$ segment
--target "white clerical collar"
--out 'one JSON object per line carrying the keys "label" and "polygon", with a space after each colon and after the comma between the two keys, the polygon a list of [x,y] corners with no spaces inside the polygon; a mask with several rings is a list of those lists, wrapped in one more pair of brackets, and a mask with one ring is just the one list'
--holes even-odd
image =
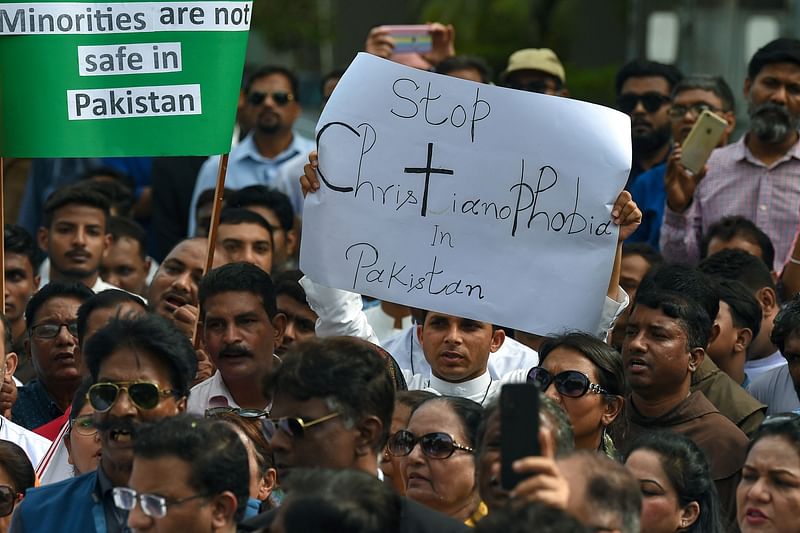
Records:
{"label": "white clerical collar", "polygon": [[484,396],[493,381],[487,369],[483,374],[471,380],[455,383],[442,380],[433,375],[430,378],[429,386],[442,395],[469,398],[477,396]]}

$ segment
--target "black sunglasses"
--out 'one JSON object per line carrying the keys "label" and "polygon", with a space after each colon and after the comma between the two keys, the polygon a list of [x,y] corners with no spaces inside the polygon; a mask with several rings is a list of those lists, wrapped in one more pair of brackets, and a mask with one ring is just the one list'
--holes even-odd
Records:
{"label": "black sunglasses", "polygon": [[219,407],[207,408],[205,411],[205,417],[210,418],[225,414],[234,414],[242,418],[253,419],[269,416],[269,412],[264,410],[256,409],[232,407],[233,406],[221,406]]}
{"label": "black sunglasses", "polygon": [[426,434],[419,437],[406,430],[400,430],[390,437],[388,445],[389,452],[394,456],[398,457],[410,455],[417,443],[419,443],[422,451],[425,456],[435,459],[448,459],[457,449],[472,453],[475,449],[457,443],[451,435],[443,432],[435,432]]}
{"label": "black sunglasses", "polygon": [[61,327],[66,327],[69,334],[73,337],[77,338],[78,334],[78,327],[76,322],[74,323],[70,323],[52,324],[48,323],[35,325],[31,329],[32,336],[41,339],[51,339],[57,337],[61,331]]}
{"label": "black sunglasses", "polygon": [[641,101],[644,108],[649,114],[659,110],[665,104],[671,101],[669,97],[657,92],[648,92],[643,94],[626,93],[619,96],[617,100],[617,106],[620,111],[629,114],[636,108],[637,104]]}
{"label": "black sunglasses", "polygon": [[558,393],[564,396],[572,398],[579,398],[590,392],[598,394],[610,394],[605,389],[598,384],[591,383],[590,378],[581,372],[574,370],[569,370],[561,372],[554,376],[547,370],[541,367],[534,367],[529,371],[526,382],[535,384],[544,393],[552,383],[555,387]]}
{"label": "black sunglasses", "polygon": [[301,438],[304,436],[306,429],[340,416],[339,412],[333,412],[321,417],[310,421],[306,421],[299,417],[286,417],[274,419],[266,418],[262,419],[262,431],[268,442],[271,442],[279,430],[290,438]]}
{"label": "black sunglasses", "polygon": [[269,97],[271,97],[274,103],[279,106],[284,106],[294,100],[294,95],[286,91],[260,92],[254,91],[247,96],[247,100],[251,105],[256,106],[260,105]]}
{"label": "black sunglasses", "polygon": [[174,390],[161,390],[156,383],[142,381],[122,381],[118,382],[102,382],[96,383],[90,387],[87,393],[87,398],[91,406],[98,412],[105,412],[111,409],[116,401],[121,390],[127,391],[128,396],[136,407],[143,410],[149,410],[157,407],[162,398],[173,394]]}
{"label": "black sunglasses", "polygon": [[9,485],[0,485],[0,517],[4,517],[10,515],[13,511],[18,495]]}

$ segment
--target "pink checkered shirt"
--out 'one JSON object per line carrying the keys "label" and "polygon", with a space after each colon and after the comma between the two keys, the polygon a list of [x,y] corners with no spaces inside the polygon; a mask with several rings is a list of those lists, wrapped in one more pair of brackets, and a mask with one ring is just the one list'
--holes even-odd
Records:
{"label": "pink checkered shirt", "polygon": [[708,161],[708,173],[697,187],[692,205],[683,213],[676,213],[666,206],[659,244],[666,260],[695,263],[699,260],[701,238],[713,223],[725,216],[740,215],[749,218],[770,237],[775,249],[774,269],[780,272],[791,251],[800,223],[800,141],[793,146],[784,157],[768,167],[754,157],[745,144],[743,136],[738,142],[713,151]]}

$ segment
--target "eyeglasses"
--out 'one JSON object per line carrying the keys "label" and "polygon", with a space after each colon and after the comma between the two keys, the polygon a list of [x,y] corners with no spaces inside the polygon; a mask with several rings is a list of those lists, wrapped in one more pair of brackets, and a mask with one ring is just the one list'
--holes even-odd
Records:
{"label": "eyeglasses", "polygon": [[718,112],[718,109],[706,103],[699,102],[691,105],[672,105],[668,112],[669,116],[674,120],[682,119],[690,111],[693,118],[698,117],[702,112],[707,110],[713,112]]}
{"label": "eyeglasses", "polygon": [[132,511],[138,501],[144,514],[152,518],[159,519],[165,517],[169,506],[179,505],[194,499],[207,498],[207,495],[199,494],[176,500],[172,500],[159,495],[138,493],[137,491],[126,487],[114,487],[112,491],[114,503],[118,508],[128,511]]}
{"label": "eyeglasses", "polygon": [[160,402],[161,398],[174,394],[174,390],[161,390],[157,384],[145,381],[121,381],[119,382],[102,382],[92,385],[87,392],[87,398],[94,409],[101,413],[108,411],[115,403],[121,390],[125,390],[136,407],[143,410],[149,410],[155,408]]}
{"label": "eyeglasses", "polygon": [[640,100],[644,108],[649,114],[659,110],[662,106],[670,101],[669,97],[657,92],[648,92],[643,94],[638,94],[628,93],[620,95],[617,100],[617,108],[621,111],[629,115],[636,107]]}
{"label": "eyeglasses", "polygon": [[526,382],[535,384],[544,393],[552,383],[555,387],[558,393],[564,396],[572,398],[578,398],[583,396],[590,392],[598,394],[610,394],[603,387],[595,383],[591,383],[589,377],[581,372],[574,370],[569,370],[561,372],[554,376],[547,370],[541,367],[534,367],[529,371]]}
{"label": "eyeglasses", "polygon": [[51,339],[58,336],[62,327],[66,327],[70,335],[77,338],[78,334],[78,330],[77,323],[69,323],[53,324],[48,323],[44,324],[40,324],[36,325],[31,328],[31,334],[35,337],[41,339]]}
{"label": "eyeglasses", "polygon": [[75,430],[79,435],[90,436],[95,435],[97,431],[92,415],[83,415],[75,418],[70,424],[70,428]]}
{"label": "eyeglasses", "polygon": [[457,449],[472,453],[475,449],[457,443],[451,435],[443,432],[435,432],[426,434],[419,437],[406,430],[400,430],[390,437],[388,445],[389,452],[396,457],[408,456],[413,450],[417,443],[419,443],[423,454],[428,457],[434,459],[448,459]]}
{"label": "eyeglasses", "polygon": [[248,103],[254,106],[259,106],[270,96],[275,104],[282,107],[294,100],[294,94],[285,91],[261,92],[253,91],[247,97]]}
{"label": "eyeglasses", "polygon": [[264,410],[242,408],[227,406],[221,406],[219,407],[209,408],[205,410],[205,417],[210,418],[225,414],[235,414],[242,418],[253,419],[269,416],[269,412]]}
{"label": "eyeglasses", "polygon": [[7,485],[0,485],[0,517],[4,517],[10,515],[13,511],[14,507],[19,495],[13,488]]}
{"label": "eyeglasses", "polygon": [[266,418],[262,422],[262,428],[267,441],[270,442],[274,437],[279,429],[290,438],[302,438],[306,429],[334,418],[340,416],[340,413],[335,412],[307,422],[298,417],[285,417],[276,419]]}

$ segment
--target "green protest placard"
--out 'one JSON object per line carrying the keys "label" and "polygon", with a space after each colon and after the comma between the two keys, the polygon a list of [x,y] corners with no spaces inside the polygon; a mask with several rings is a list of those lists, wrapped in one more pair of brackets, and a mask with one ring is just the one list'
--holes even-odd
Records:
{"label": "green protest placard", "polygon": [[83,157],[205,155],[229,152],[252,11],[252,1],[213,1],[65,2],[53,1],[0,3],[0,155],[14,157]]}

